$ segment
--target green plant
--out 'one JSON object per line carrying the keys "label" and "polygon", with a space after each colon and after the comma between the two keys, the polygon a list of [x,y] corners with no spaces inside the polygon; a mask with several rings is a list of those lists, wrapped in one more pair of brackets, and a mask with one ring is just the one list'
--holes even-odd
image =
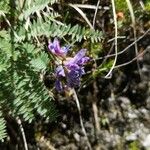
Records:
{"label": "green plant", "polygon": [[26,121],[31,122],[39,115],[51,121],[56,119],[58,114],[52,101],[53,96],[47,88],[44,85],[41,75],[43,76],[45,72],[49,71],[50,72],[52,71],[49,65],[51,61],[51,57],[47,49],[47,44],[48,39],[56,36],[65,40],[68,39],[69,43],[74,43],[83,39],[91,40],[89,41],[94,42],[98,42],[101,38],[101,32],[97,30],[97,31],[77,25],[67,24],[63,23],[60,21],[62,17],[59,13],[54,10],[52,5],[55,3],[59,4],[57,0],[41,0],[29,1],[25,0],[21,1],[20,0],[12,1],[5,0],[0,2],[0,25],[1,23],[0,32],[0,88],[1,86],[0,95],[0,141],[6,136],[6,124],[5,117],[10,116],[15,118],[19,116],[22,120]]}
{"label": "green plant", "polygon": [[150,1],[146,0],[145,3],[145,7],[147,11],[150,11]]}

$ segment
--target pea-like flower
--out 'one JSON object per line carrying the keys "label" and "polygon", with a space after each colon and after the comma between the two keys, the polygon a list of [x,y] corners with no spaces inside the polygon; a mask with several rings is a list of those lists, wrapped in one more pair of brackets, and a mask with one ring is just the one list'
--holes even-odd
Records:
{"label": "pea-like flower", "polygon": [[48,47],[51,52],[57,56],[64,57],[65,57],[69,49],[69,47],[65,46],[67,47],[62,47],[61,48],[60,43],[56,37],[54,40],[54,41],[49,43]]}
{"label": "pea-like flower", "polygon": [[[55,75],[57,79],[55,83],[55,86],[56,90],[61,91],[63,91],[66,86],[70,88],[78,87],[80,84],[80,80],[82,75],[85,74],[84,66],[90,59],[89,57],[85,56],[86,54],[86,49],[82,49],[73,57],[66,57],[68,50],[67,48],[61,48],[58,40],[55,38],[53,43],[50,43],[48,47],[49,47],[50,51],[57,56],[60,56],[64,58],[64,61],[63,59],[62,64],[57,66],[55,71]],[[64,80],[65,78],[65,82]]]}
{"label": "pea-like flower", "polygon": [[57,91],[62,92],[63,91],[63,87],[62,82],[58,79],[56,79],[55,83],[55,87]]}

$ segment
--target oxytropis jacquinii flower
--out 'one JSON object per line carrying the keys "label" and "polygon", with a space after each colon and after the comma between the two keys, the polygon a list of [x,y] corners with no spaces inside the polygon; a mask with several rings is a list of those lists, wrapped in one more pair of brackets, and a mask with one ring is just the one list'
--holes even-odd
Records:
{"label": "oxytropis jacquinii flower", "polygon": [[86,54],[86,49],[82,49],[73,57],[67,57],[67,52],[68,54],[69,48],[67,47],[61,47],[59,42],[57,38],[56,37],[52,43],[49,43],[48,47],[50,51],[51,52],[59,59],[57,59],[58,61],[54,64],[56,64],[55,75],[56,79],[55,86],[56,90],[61,91],[65,90],[64,89],[69,87],[70,88],[78,87],[80,84],[80,80],[82,75],[85,74],[84,67],[84,65],[88,62],[90,58],[85,56]]}

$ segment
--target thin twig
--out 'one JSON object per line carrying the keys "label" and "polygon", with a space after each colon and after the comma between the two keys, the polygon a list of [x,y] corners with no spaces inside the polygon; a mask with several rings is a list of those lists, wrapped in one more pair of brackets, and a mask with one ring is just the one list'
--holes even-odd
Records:
{"label": "thin twig", "polygon": [[[119,69],[117,68],[123,67],[132,63],[138,59],[139,57],[144,55],[148,50],[148,47],[147,49],[140,53],[135,57],[131,60],[125,63],[118,65],[115,66],[114,69]],[[108,69],[109,68],[101,68],[103,69],[99,69],[99,71],[104,71]]]}
{"label": "thin twig", "polygon": [[20,129],[22,136],[25,150],[28,150],[27,142],[25,134],[24,129],[22,125],[22,124],[21,120],[18,116],[17,119],[16,119]]}
{"label": "thin twig", "polygon": [[77,94],[74,88],[73,90],[73,97],[76,103],[78,109],[80,122],[81,127],[87,142],[87,144],[90,150],[92,150],[92,148],[87,135],[83,122],[81,111],[81,109],[78,97],[77,98]]}
{"label": "thin twig", "polygon": [[[107,52],[107,56],[109,56],[112,51],[113,51],[114,47],[114,42],[113,42],[111,47],[108,53]],[[108,57],[107,57],[106,56],[102,62],[99,67],[100,67],[106,62]]]}
{"label": "thin twig", "polygon": [[95,28],[96,15],[97,15],[98,10],[100,2],[100,0],[98,0],[97,5],[96,7],[94,16],[93,21],[93,28]]}
{"label": "thin twig", "polygon": [[[94,5],[84,4],[72,4],[80,8],[87,9],[96,9],[98,7]],[[107,6],[101,7],[103,6],[99,6],[98,9],[110,10],[108,9],[111,9]]]}
{"label": "thin twig", "polygon": [[[127,3],[131,18],[132,22],[133,31],[134,37],[134,41],[138,41],[137,40],[136,26],[136,24],[135,17],[132,5],[130,1],[131,0],[126,0],[126,4]],[[137,61],[137,65],[139,73],[139,74],[142,80],[142,75],[140,65],[138,59]],[[135,53],[137,57],[138,54],[138,49],[137,42],[135,42],[134,47],[135,45]]]}
{"label": "thin twig", "polygon": [[[125,36],[117,36],[117,39],[125,39],[127,37]],[[115,38],[112,38],[108,40],[107,43],[109,43],[115,40]]]}
{"label": "thin twig", "polygon": [[94,82],[93,85],[94,90],[93,97],[92,105],[94,114],[95,125],[97,133],[95,134],[99,135],[100,131],[100,123],[98,115],[98,110],[97,103],[98,99],[97,98],[98,90],[96,82]]}
{"label": "thin twig", "polygon": [[[100,131],[100,123],[98,113],[97,101],[98,101],[97,95],[98,91],[97,84],[95,80],[93,83],[93,96],[91,93],[90,95],[92,102],[92,106],[94,117],[95,129],[95,133],[96,141],[98,139]],[[93,65],[93,69],[92,68],[93,72],[95,69],[94,68],[98,67],[97,66],[97,65],[96,61]]]}
{"label": "thin twig", "polygon": [[[140,53],[135,57],[131,60],[125,63],[118,65],[115,66],[114,69],[119,69],[117,68],[123,67],[132,63],[137,60],[140,56],[142,56],[148,51],[150,47],[148,45],[148,49],[147,47],[143,52]],[[99,72],[103,71],[107,71],[108,69],[109,68],[104,68],[106,67],[99,69],[98,68]],[[94,71],[88,71],[87,74],[90,74]],[[80,92],[81,87],[79,90]],[[104,78],[105,78],[105,77],[104,76]],[[84,85],[84,84],[83,83],[83,85]]]}
{"label": "thin twig", "polygon": [[[100,130],[100,125],[98,113],[97,100],[98,102],[97,95],[98,91],[96,81],[93,82],[93,86],[94,92],[92,97],[92,94],[90,94],[92,101],[92,106],[94,118],[95,128],[95,133],[96,141],[99,136]],[[93,27],[95,30],[95,25],[96,17],[98,10],[100,2],[100,0],[98,0],[94,15],[93,22]],[[97,66],[97,64],[95,60],[95,63],[93,65],[93,71]]]}
{"label": "thin twig", "polygon": [[142,0],[140,0],[139,3],[140,4],[142,9],[145,10],[145,6]]}
{"label": "thin twig", "polygon": [[[122,51],[118,52],[118,55],[121,55],[122,54],[135,44],[135,42],[138,42],[139,41],[147,35],[150,31],[150,30],[149,28],[146,32],[135,41],[133,42],[124,49]],[[98,60],[99,60],[112,57],[116,55],[117,54],[111,54],[109,55],[108,55],[94,59],[91,60],[95,60],[93,61]]]}
{"label": "thin twig", "polygon": [[148,50],[147,48],[146,50],[145,50],[139,54],[131,60],[125,63],[118,65],[117,65],[113,68],[116,69],[130,64],[137,60],[138,60],[139,57],[145,54]]}
{"label": "thin twig", "polygon": [[106,76],[105,74],[105,78],[108,78],[111,74],[116,64],[117,60],[117,37],[118,33],[117,28],[117,18],[116,13],[115,4],[114,0],[111,0],[113,13],[114,22],[115,30],[115,57],[114,62],[110,70],[107,74]]}
{"label": "thin twig", "polygon": [[93,28],[93,27],[86,15],[80,8],[73,4],[69,4],[69,6],[71,6],[73,8],[80,14],[90,27],[92,30]]}

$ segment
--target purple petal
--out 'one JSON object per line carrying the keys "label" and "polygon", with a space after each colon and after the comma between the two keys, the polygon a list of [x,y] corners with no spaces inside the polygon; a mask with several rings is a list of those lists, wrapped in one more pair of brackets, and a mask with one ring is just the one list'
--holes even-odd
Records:
{"label": "purple petal", "polygon": [[80,83],[80,75],[79,71],[71,70],[67,75],[67,85],[72,88],[74,87],[78,87]]}
{"label": "purple petal", "polygon": [[53,43],[49,43],[48,48],[54,55],[55,53],[55,51]]}
{"label": "purple petal", "polygon": [[54,48],[57,55],[58,52],[59,54],[61,49],[59,40],[56,38],[55,38],[53,42]]}
{"label": "purple petal", "polygon": [[51,52],[56,55],[63,57],[66,55],[69,50],[69,46],[61,47],[60,48],[60,43],[58,39],[56,37],[52,43],[49,43],[48,47]]}
{"label": "purple petal", "polygon": [[54,43],[49,43],[48,47],[51,52],[57,55],[59,55],[61,51],[61,49],[59,41],[56,37],[53,42]]}
{"label": "purple petal", "polygon": [[57,67],[55,72],[57,77],[62,77],[60,76],[65,77],[65,74],[63,66],[61,66],[61,65]]}
{"label": "purple petal", "polygon": [[71,59],[66,61],[65,64],[65,66],[69,67],[69,68],[73,66],[76,66],[83,65],[87,62],[89,61],[89,57],[84,57],[86,52],[86,49],[82,49],[73,57],[75,58],[71,58]]}
{"label": "purple petal", "polygon": [[76,64],[74,64],[70,62],[71,63],[69,63],[66,65],[67,69],[72,70],[77,70],[81,68]]}
{"label": "purple petal", "polygon": [[65,55],[68,53],[70,47],[69,46],[65,46],[61,48],[61,52]]}
{"label": "purple petal", "polygon": [[73,59],[74,63],[78,63],[85,55],[86,53],[86,49],[81,49],[75,56]]}
{"label": "purple petal", "polygon": [[85,73],[84,67],[81,67],[80,70],[80,74],[82,75],[86,74]]}
{"label": "purple petal", "polygon": [[77,62],[79,65],[83,65],[87,63],[90,59],[89,57],[84,57]]}
{"label": "purple petal", "polygon": [[56,80],[55,85],[55,87],[58,92],[62,92],[63,91],[63,87],[61,82],[58,80]]}

